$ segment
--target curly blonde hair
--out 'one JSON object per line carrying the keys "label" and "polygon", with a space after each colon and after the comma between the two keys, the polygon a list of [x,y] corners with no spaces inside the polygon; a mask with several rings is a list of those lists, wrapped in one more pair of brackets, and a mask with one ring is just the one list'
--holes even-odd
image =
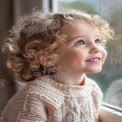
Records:
{"label": "curly blonde hair", "polygon": [[36,12],[30,15],[29,15],[22,17],[18,20],[10,31],[7,37],[4,41],[2,45],[2,50],[6,53],[8,54],[7,66],[12,70],[14,74],[20,78],[22,80],[26,82],[36,79],[38,76],[43,75],[44,66],[41,65],[35,61],[34,54],[39,51],[44,51],[48,54],[52,54],[56,52],[58,45],[62,44],[65,45],[65,34],[61,33],[63,32],[62,30],[68,25],[69,21],[75,20],[79,20],[81,19],[86,21],[94,25],[99,29],[101,34],[103,37],[103,42],[107,42],[105,41],[113,38],[113,33],[111,29],[109,28],[109,24],[98,16],[96,15],[93,16],[79,11],[73,10],[69,10],[64,12],[53,13],[49,12],[49,13]]}

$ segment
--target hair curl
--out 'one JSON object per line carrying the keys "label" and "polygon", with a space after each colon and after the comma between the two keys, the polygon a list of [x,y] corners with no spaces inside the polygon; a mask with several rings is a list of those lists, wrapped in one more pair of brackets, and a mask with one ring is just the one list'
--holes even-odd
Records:
{"label": "hair curl", "polygon": [[74,10],[68,10],[68,11],[56,13],[47,13],[45,14],[41,12],[36,12],[30,15],[25,16],[20,18],[19,19],[15,24],[11,30],[10,30],[8,35],[6,39],[3,41],[2,48],[3,51],[8,54],[7,66],[22,80],[26,82],[36,79],[37,76],[38,78],[38,75],[44,75],[43,73],[44,67],[38,63],[34,60],[34,54],[39,51],[44,51],[48,54],[55,53],[57,49],[59,44],[64,44],[65,46],[65,35],[60,32],[68,25],[69,21],[75,20],[79,20],[81,19],[86,21],[94,25],[99,29],[102,36],[103,36],[104,40],[112,39],[113,35],[113,31],[109,28],[109,24],[98,16],[96,15],[93,16],[85,13]]}

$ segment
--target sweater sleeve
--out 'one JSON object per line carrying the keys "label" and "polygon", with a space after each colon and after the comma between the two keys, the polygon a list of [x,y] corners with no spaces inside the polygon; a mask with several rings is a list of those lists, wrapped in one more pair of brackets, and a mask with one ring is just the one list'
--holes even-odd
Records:
{"label": "sweater sleeve", "polygon": [[[6,112],[5,116],[3,116],[3,118],[2,122],[47,122],[47,113],[46,108],[39,97],[35,95],[33,95],[29,93],[30,94],[26,94],[26,96],[24,100],[23,101],[22,103],[20,98],[18,101],[17,99],[17,102],[18,104],[14,106],[13,105],[13,109],[12,112],[7,112],[8,111],[10,110],[6,110]],[[9,116],[12,115],[11,117]]]}

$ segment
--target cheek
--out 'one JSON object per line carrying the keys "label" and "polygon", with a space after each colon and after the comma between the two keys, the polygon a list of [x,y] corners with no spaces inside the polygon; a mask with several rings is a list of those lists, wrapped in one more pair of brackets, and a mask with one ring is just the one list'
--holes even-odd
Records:
{"label": "cheek", "polygon": [[104,48],[102,51],[103,60],[104,59],[105,60],[107,56],[107,52]]}
{"label": "cheek", "polygon": [[71,51],[69,52],[68,53],[67,58],[69,63],[73,66],[79,66],[80,65],[82,61],[84,56],[82,55],[84,54],[80,54],[80,51]]}

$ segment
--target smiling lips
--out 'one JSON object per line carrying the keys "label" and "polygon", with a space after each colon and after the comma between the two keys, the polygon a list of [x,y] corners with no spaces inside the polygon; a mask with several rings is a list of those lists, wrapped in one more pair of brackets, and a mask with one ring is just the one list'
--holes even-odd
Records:
{"label": "smiling lips", "polygon": [[96,57],[94,58],[93,58],[86,60],[86,62],[97,63],[98,63],[102,60],[101,59],[100,57]]}

